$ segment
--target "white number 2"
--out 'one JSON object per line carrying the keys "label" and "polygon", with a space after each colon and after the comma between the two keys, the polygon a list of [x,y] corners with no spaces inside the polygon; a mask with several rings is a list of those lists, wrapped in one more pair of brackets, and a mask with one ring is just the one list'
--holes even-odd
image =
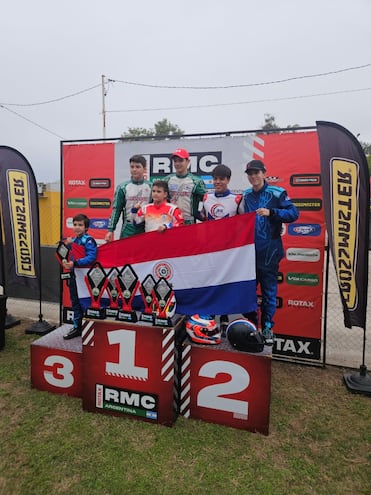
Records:
{"label": "white number 2", "polygon": [[240,414],[246,416],[248,415],[248,402],[244,401],[225,397],[221,397],[221,395],[230,395],[241,392],[249,386],[250,382],[250,375],[243,367],[234,363],[225,361],[211,361],[204,364],[199,371],[199,376],[211,378],[215,378],[218,373],[225,373],[230,375],[231,379],[227,382],[207,386],[200,390],[197,397],[197,405],[203,407]]}

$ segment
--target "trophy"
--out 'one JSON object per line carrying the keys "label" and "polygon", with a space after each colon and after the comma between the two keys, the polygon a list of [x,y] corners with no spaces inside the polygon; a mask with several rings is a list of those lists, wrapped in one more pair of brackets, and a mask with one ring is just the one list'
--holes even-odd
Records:
{"label": "trophy", "polygon": [[67,280],[71,278],[70,274],[70,270],[66,270],[64,266],[67,261],[69,261],[70,249],[62,242],[64,241],[59,241],[55,254],[57,258],[63,269],[63,271],[61,274],[61,279],[63,280]]}
{"label": "trophy", "polygon": [[120,271],[116,280],[116,284],[121,300],[122,304],[121,308],[118,312],[116,319],[122,321],[137,322],[137,316],[136,312],[132,307],[132,302],[139,285],[139,280],[137,275],[133,269],[130,264],[126,264]]}
{"label": "trophy", "polygon": [[86,316],[91,318],[100,319],[105,319],[105,310],[101,308],[100,301],[104,292],[106,284],[106,274],[104,270],[99,262],[95,262],[92,266],[88,271],[85,277],[85,281],[90,294],[91,300],[91,305],[86,311]]}
{"label": "trophy", "polygon": [[119,274],[118,270],[114,266],[109,272],[106,278],[105,285],[105,289],[109,297],[109,307],[105,308],[105,313],[106,317],[111,317],[116,318],[118,314],[119,307],[118,303],[119,299],[119,293],[117,287],[116,281]]}
{"label": "trophy", "polygon": [[154,319],[153,316],[153,290],[156,283],[155,280],[151,274],[148,274],[145,278],[139,287],[142,297],[144,305],[144,310],[140,316],[140,320],[149,322],[153,324]]}
{"label": "trophy", "polygon": [[172,318],[175,313],[176,304],[174,292],[171,285],[167,281],[164,277],[161,277],[156,283],[153,289],[154,309],[154,326],[173,326]]}

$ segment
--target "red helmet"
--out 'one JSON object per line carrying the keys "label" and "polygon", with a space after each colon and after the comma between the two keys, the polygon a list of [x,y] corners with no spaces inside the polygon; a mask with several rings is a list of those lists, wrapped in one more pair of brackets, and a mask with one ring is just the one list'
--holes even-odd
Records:
{"label": "red helmet", "polygon": [[221,335],[219,330],[214,319],[206,318],[196,314],[187,319],[186,324],[186,331],[191,340],[196,343],[200,344],[213,345],[220,344],[221,340]]}

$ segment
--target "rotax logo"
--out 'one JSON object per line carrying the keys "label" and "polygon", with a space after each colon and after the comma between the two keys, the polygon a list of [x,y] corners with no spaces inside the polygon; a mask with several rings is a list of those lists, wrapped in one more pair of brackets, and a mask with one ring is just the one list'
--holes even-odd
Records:
{"label": "rotax logo", "polygon": [[294,356],[303,359],[313,359],[317,360],[320,359],[320,341],[319,339],[291,336],[275,334],[274,354],[290,356]]}

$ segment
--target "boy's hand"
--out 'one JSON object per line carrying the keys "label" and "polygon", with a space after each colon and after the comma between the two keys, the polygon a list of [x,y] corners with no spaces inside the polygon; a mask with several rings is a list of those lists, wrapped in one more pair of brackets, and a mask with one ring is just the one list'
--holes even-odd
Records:
{"label": "boy's hand", "polygon": [[113,233],[114,232],[107,232],[107,234],[105,236],[105,240],[106,242],[110,242],[112,241]]}

